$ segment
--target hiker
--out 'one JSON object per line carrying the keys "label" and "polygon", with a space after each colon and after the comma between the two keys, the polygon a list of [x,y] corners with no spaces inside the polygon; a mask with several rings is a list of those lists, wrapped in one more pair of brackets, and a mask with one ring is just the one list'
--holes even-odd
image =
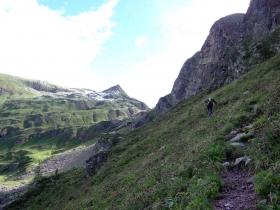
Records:
{"label": "hiker", "polygon": [[209,97],[209,99],[205,101],[207,107],[208,113],[208,117],[210,117],[212,113],[213,103],[217,104],[217,103],[213,98]]}

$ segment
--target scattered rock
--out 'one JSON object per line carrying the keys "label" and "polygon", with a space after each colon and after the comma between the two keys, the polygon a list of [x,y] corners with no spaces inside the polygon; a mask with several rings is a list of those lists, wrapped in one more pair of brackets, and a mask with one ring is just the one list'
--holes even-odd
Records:
{"label": "scattered rock", "polygon": [[158,150],[161,151],[165,149],[165,146],[163,146]]}
{"label": "scattered rock", "polygon": [[174,203],[173,202],[171,198],[167,197],[162,200],[162,205],[169,208],[173,206]]}
{"label": "scattered rock", "polygon": [[247,145],[245,143],[239,142],[232,142],[231,145],[236,146],[240,146],[245,147]]}
{"label": "scattered rock", "polygon": [[248,156],[244,156],[244,157],[237,158],[235,162],[235,165],[237,165],[241,162],[243,162],[241,161],[245,162],[245,165],[246,167],[251,160]]}
{"label": "scattered rock", "polygon": [[226,162],[222,164],[223,166],[228,167],[230,166],[230,163],[228,162]]}
{"label": "scattered rock", "polygon": [[244,127],[245,130],[249,130],[253,128],[253,124],[251,124]]}
{"label": "scattered rock", "polygon": [[230,209],[235,207],[231,204],[229,203],[228,203],[225,204],[226,209]]}
{"label": "scattered rock", "polygon": [[230,132],[230,135],[235,135],[239,132],[235,130],[234,130]]}
{"label": "scattered rock", "polygon": [[245,133],[241,133],[237,134],[234,138],[230,139],[230,142],[236,142],[241,140],[239,139],[247,134]]}
{"label": "scattered rock", "polygon": [[152,153],[148,155],[148,158],[150,158],[155,154],[153,153]]}
{"label": "scattered rock", "polygon": [[256,115],[260,113],[261,111],[259,107],[261,107],[257,104],[256,103],[253,107],[253,113]]}
{"label": "scattered rock", "polygon": [[254,177],[251,177],[251,178],[247,180],[248,185],[249,184],[252,184],[254,181]]}

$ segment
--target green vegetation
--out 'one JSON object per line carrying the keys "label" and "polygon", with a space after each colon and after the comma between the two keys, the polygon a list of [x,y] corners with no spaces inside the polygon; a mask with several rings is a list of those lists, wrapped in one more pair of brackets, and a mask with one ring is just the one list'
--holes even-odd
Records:
{"label": "green vegetation", "polygon": [[[267,199],[268,203],[259,206],[264,209],[280,209],[279,159],[280,151],[280,103],[279,99],[280,93],[280,55],[276,55],[233,82],[212,93],[211,96],[216,99],[218,103],[214,108],[214,112],[211,117],[207,117],[204,101],[208,96],[203,92],[172,107],[169,112],[154,119],[149,123],[122,136],[123,140],[109,151],[108,161],[96,175],[83,179],[83,169],[74,169],[66,173],[58,174],[51,177],[45,177],[37,181],[37,187],[33,190],[29,190],[26,195],[12,204],[8,209],[169,209],[212,209],[212,200],[219,197],[223,184],[220,175],[226,170],[222,164],[226,161],[233,161],[237,158],[247,155],[251,158],[248,169],[255,178],[256,191],[263,199]],[[252,126],[253,131],[241,140],[247,143],[247,147],[239,147],[229,144],[229,133],[233,130],[246,130],[248,125]]]}

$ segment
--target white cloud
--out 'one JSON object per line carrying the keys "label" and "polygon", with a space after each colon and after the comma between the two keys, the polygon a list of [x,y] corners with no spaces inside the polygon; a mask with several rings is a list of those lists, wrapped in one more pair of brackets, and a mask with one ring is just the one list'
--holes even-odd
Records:
{"label": "white cloud", "polygon": [[146,34],[145,36],[141,36],[139,37],[135,40],[135,44],[139,47],[142,47],[147,41],[148,37]]}
{"label": "white cloud", "polygon": [[83,85],[89,83],[97,82],[104,83],[103,79],[89,72],[88,67],[89,63],[97,56],[103,53],[104,49],[102,46],[109,37],[113,35],[112,29],[116,24],[109,19],[114,15],[113,9],[119,0],[110,0],[96,11],[83,12],[76,16],[62,17],[59,11],[53,11],[44,6],[39,6],[35,0],[27,0],[23,1],[13,0],[1,0],[0,5],[0,18],[1,22],[0,27],[0,61],[0,72],[30,78],[39,79],[66,86],[73,86],[73,80],[79,79],[78,84],[76,80],[75,86]]}

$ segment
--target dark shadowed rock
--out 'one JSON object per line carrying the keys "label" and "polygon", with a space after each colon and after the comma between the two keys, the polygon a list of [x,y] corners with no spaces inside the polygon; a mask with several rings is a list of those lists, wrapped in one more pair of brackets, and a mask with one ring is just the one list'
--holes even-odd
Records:
{"label": "dark shadowed rock", "polygon": [[93,148],[92,155],[87,161],[86,159],[86,164],[84,176],[86,179],[89,175],[93,175],[96,174],[107,161],[108,155],[108,151],[114,146],[121,140],[121,138],[118,132],[110,132],[112,133],[107,133],[103,134],[102,138],[95,144]]}
{"label": "dark shadowed rock", "polygon": [[17,169],[18,165],[18,163],[13,163],[8,166],[8,170],[13,170]]}
{"label": "dark shadowed rock", "polygon": [[85,176],[92,175],[96,174],[107,161],[108,156],[108,152],[101,152],[92,156],[86,161]]}

